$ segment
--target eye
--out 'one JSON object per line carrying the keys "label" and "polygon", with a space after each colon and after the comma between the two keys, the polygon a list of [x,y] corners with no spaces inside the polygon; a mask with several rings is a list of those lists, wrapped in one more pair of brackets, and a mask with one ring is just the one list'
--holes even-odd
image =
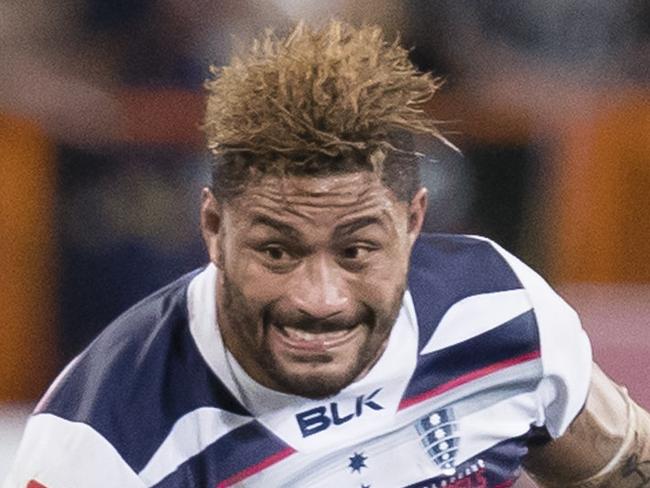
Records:
{"label": "eye", "polygon": [[358,260],[363,259],[374,249],[370,247],[363,245],[354,245],[345,247],[342,251],[343,258],[350,260]]}
{"label": "eye", "polygon": [[275,242],[269,243],[262,243],[253,247],[261,264],[273,272],[282,273],[292,270],[300,261],[300,249],[292,249],[289,244],[283,244]]}
{"label": "eye", "polygon": [[262,252],[271,260],[276,261],[280,261],[288,259],[290,257],[288,253],[285,249],[281,247],[276,245],[277,246],[267,246],[262,249]]}

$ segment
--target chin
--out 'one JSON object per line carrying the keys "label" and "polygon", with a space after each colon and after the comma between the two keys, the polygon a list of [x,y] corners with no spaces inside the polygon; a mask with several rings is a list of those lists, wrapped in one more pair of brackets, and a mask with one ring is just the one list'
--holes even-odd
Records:
{"label": "chin", "polygon": [[335,365],[334,360],[324,363],[298,363],[288,364],[284,362],[276,363],[275,367],[269,372],[279,387],[280,391],[313,399],[320,399],[334,396],[354,381],[364,368],[364,364],[343,365],[339,363]]}

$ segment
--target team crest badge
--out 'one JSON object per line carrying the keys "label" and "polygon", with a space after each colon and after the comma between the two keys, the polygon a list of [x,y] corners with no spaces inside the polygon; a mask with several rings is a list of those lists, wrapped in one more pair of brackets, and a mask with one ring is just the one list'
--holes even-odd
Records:
{"label": "team crest badge", "polygon": [[452,408],[446,408],[434,412],[417,420],[415,426],[420,438],[420,440],[427,453],[434,463],[442,469],[444,475],[450,476],[456,472],[455,459],[458,448],[459,440],[457,423]]}

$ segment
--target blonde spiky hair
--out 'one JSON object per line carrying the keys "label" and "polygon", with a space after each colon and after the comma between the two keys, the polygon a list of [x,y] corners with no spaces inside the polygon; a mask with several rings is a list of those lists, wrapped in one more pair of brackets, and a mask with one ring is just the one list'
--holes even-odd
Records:
{"label": "blonde spiky hair", "polygon": [[390,43],[386,41],[380,28],[371,26],[356,28],[338,21],[331,21],[318,31],[300,22],[287,38],[278,38],[268,30],[262,40],[255,41],[250,50],[234,58],[229,66],[221,68],[211,67],[212,78],[206,82],[208,97],[204,126],[209,150],[222,161],[246,159],[264,172],[274,167],[284,173],[289,166],[312,165],[317,161],[361,156],[371,168],[379,169],[388,152],[409,153],[408,148],[399,147],[391,133],[427,134],[449,144],[422,107],[440,87],[442,80],[417,71],[408,58],[408,52],[395,41]]}

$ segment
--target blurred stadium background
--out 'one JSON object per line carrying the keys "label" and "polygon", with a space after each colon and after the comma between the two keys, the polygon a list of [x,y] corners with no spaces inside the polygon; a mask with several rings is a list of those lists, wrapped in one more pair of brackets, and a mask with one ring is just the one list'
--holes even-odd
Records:
{"label": "blurred stadium background", "polygon": [[[202,116],[202,85],[209,63],[222,63],[234,47],[270,26],[281,31],[301,18],[314,22],[333,16],[356,22],[377,23],[400,36],[419,66],[447,79],[444,89],[428,108],[463,151],[462,157],[437,146],[427,147],[432,160],[422,171],[432,195],[427,230],[484,234],[493,238],[541,271],[580,312],[594,344],[595,358],[646,407],[650,407],[650,258],[650,3],[643,0],[496,1],[420,0],[222,0],[61,0],[0,1],[0,295],[0,482],[4,477],[30,409],[57,372],[117,314],[170,279],[206,262],[198,230],[199,188],[208,181],[207,159],[198,127]],[[517,486],[533,486],[526,479]]]}

